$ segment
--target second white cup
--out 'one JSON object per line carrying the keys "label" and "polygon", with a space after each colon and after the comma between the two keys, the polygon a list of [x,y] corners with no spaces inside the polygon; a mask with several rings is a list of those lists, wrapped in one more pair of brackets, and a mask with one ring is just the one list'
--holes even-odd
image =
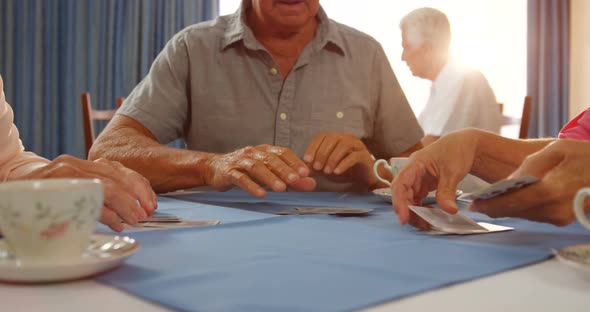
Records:
{"label": "second white cup", "polygon": [[389,159],[389,163],[384,159],[380,159],[375,162],[373,166],[373,172],[375,176],[379,181],[391,186],[391,182],[385,179],[379,175],[379,166],[383,165],[386,169],[390,171],[393,175],[395,177],[408,162],[410,158],[404,157],[394,157]]}
{"label": "second white cup", "polygon": [[574,199],[574,212],[577,219],[582,225],[589,229],[590,229],[590,220],[586,217],[585,206],[584,204],[587,197],[590,197],[590,188],[581,188],[577,193]]}

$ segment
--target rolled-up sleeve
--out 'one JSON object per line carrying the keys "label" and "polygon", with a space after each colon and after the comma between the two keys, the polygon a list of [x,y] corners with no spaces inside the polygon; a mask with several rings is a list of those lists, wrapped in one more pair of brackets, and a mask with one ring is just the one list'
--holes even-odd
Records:
{"label": "rolled-up sleeve", "polygon": [[160,143],[164,144],[183,136],[188,117],[188,86],[189,64],[184,32],[180,32],[170,40],[154,62],[148,74],[134,89],[125,102],[124,106],[119,109],[118,113],[134,119],[150,130]]}

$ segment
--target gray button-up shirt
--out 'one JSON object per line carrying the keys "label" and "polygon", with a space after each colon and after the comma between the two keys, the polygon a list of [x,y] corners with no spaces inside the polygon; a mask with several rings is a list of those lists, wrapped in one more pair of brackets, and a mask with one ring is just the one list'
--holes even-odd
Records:
{"label": "gray button-up shirt", "polygon": [[314,137],[321,132],[349,132],[361,138],[376,158],[387,158],[398,154],[419,142],[423,134],[379,43],[370,36],[328,19],[322,8],[317,15],[319,23],[315,38],[303,51],[289,75],[283,80],[278,67],[262,44],[258,42],[245,22],[245,8],[241,7],[235,14],[190,26],[174,36],[155,60],[149,73],[130,95],[118,113],[133,118],[147,127],[162,144],[180,137],[184,139],[189,149],[217,153],[227,153],[246,146],[269,144],[290,148],[301,157]]}

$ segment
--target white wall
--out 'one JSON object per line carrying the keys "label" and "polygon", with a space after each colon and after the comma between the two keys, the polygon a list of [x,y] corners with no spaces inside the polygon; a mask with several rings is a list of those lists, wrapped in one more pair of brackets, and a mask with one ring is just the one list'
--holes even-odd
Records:
{"label": "white wall", "polygon": [[580,112],[590,106],[590,59],[589,55],[590,51],[590,1],[584,0],[571,0],[570,9],[571,16],[570,27],[570,75],[569,100],[570,118],[574,117]]}

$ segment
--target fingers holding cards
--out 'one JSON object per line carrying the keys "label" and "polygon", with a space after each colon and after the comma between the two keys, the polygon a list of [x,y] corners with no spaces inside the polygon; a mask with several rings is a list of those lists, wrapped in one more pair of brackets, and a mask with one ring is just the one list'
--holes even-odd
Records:
{"label": "fingers holding cards", "polygon": [[566,186],[554,185],[542,181],[531,185],[516,192],[513,192],[486,200],[475,200],[468,209],[482,213],[494,218],[503,217],[510,217],[521,218],[541,222],[551,223],[557,225],[565,225],[570,223],[574,219],[571,204],[572,190],[568,190]]}
{"label": "fingers holding cards", "polygon": [[543,190],[544,186],[540,183],[536,183],[540,179],[533,176],[523,176],[523,177],[503,179],[481,190],[460,197],[459,200],[474,201],[468,209],[474,211],[480,212],[494,218],[501,217],[521,217],[525,211],[535,205],[531,199],[538,198],[542,198],[547,192]]}
{"label": "fingers holding cards", "polygon": [[514,191],[521,189],[540,180],[536,177],[530,176],[524,176],[518,178],[504,179],[492,184],[485,188],[464,196],[460,196],[462,200],[468,200],[489,199]]}

